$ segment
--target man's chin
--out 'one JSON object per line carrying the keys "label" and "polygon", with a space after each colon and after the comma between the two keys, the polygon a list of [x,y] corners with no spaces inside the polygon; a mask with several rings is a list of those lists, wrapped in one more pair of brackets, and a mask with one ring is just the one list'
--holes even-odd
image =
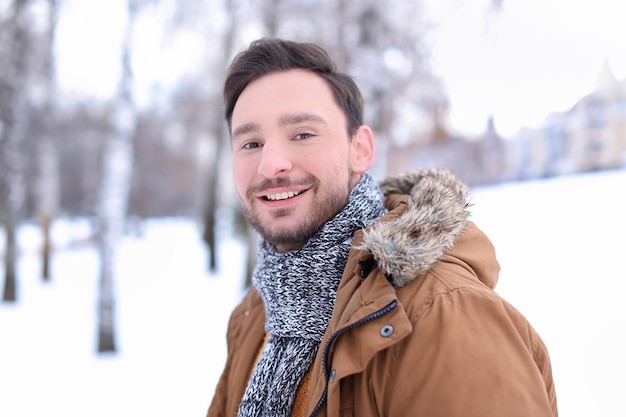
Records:
{"label": "man's chin", "polygon": [[315,230],[311,231],[309,227],[302,227],[302,225],[294,225],[294,227],[277,227],[275,224],[274,227],[267,227],[262,230],[258,230],[261,235],[265,240],[278,248],[299,248],[305,245],[315,232]]}

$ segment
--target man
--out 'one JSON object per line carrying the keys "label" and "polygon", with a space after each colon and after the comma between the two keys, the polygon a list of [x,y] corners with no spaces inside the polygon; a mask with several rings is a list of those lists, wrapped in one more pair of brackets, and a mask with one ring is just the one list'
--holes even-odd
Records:
{"label": "man", "polygon": [[385,179],[378,186],[367,172],[374,160],[374,139],[371,129],[363,124],[363,99],[352,78],[337,72],[327,54],[315,45],[262,38],[233,60],[225,84],[226,117],[232,138],[234,183],[246,216],[262,237],[252,288],[232,314],[227,334],[228,358],[207,416],[218,416],[466,416],[557,416],[557,408],[549,358],[544,344],[525,318],[493,291],[500,270],[492,243],[468,219],[468,189],[447,171],[429,170]]}

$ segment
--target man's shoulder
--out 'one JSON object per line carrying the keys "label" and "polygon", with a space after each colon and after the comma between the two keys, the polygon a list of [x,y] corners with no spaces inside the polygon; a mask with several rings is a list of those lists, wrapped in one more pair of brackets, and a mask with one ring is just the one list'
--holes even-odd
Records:
{"label": "man's shoulder", "polygon": [[243,296],[233,312],[233,314],[240,312],[245,313],[246,310],[251,311],[253,310],[264,309],[263,304],[263,300],[257,289],[253,287],[249,287],[245,292]]}
{"label": "man's shoulder", "polygon": [[260,295],[256,289],[250,288],[245,294],[239,303],[234,309],[231,314],[228,327],[228,334],[229,344],[236,344],[245,343],[241,340],[255,340],[262,337],[264,333],[265,311],[263,301]]}
{"label": "man's shoulder", "polygon": [[230,318],[231,326],[235,323],[240,323],[250,317],[257,317],[265,315],[263,300],[258,291],[253,287],[248,289],[233,310]]}

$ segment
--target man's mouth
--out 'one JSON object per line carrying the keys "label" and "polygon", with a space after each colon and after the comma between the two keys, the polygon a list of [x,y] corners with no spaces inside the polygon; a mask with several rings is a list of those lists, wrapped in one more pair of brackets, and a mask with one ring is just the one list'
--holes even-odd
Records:
{"label": "man's mouth", "polygon": [[302,191],[294,191],[278,193],[274,194],[270,194],[263,196],[263,199],[267,201],[274,201],[285,200],[296,196],[302,193],[305,190],[300,190]]}

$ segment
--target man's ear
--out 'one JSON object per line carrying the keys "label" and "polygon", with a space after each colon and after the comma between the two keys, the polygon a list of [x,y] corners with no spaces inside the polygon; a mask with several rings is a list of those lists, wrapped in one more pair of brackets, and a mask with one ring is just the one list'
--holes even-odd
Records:
{"label": "man's ear", "polygon": [[374,137],[373,133],[370,127],[363,125],[361,125],[353,136],[351,144],[352,150],[351,161],[353,174],[361,174],[365,172],[373,165],[375,152]]}

